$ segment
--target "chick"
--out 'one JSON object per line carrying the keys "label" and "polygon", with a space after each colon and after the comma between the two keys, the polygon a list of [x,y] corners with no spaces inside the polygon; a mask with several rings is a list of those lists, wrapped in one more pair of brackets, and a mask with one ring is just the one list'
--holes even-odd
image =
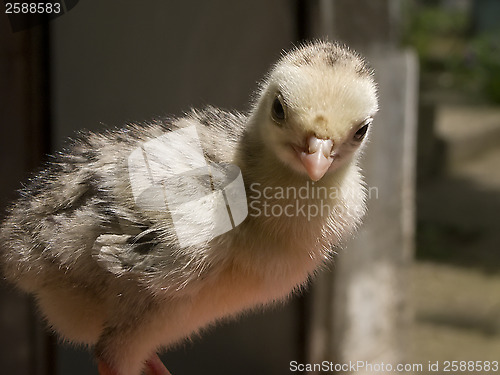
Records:
{"label": "chick", "polygon": [[[376,88],[371,71],[359,55],[340,44],[317,41],[305,44],[283,55],[260,85],[249,113],[226,112],[212,107],[191,112],[180,118],[164,118],[101,133],[84,133],[30,181],[12,207],[0,230],[1,258],[5,277],[34,296],[48,323],[65,340],[94,347],[100,371],[123,375],[139,375],[147,362],[152,369],[157,362],[156,351],[176,344],[223,318],[234,317],[243,311],[283,300],[299,289],[318,268],[333,255],[333,250],[357,228],[365,212],[365,191],[358,161],[378,105]],[[225,164],[238,166],[244,182],[246,218],[223,233],[197,241],[196,235],[188,245],[181,243],[171,207],[162,203],[161,189],[150,194],[149,206],[140,202],[135,194],[131,155],[164,136],[194,126],[206,164],[212,166],[212,174],[223,173]],[[192,163],[194,149],[181,138],[169,138],[169,147],[159,148],[150,157],[165,162],[174,157]],[[191,179],[175,187],[195,199]],[[173,175],[157,185],[177,183],[178,179]],[[204,217],[205,211],[201,208],[188,218]]]}

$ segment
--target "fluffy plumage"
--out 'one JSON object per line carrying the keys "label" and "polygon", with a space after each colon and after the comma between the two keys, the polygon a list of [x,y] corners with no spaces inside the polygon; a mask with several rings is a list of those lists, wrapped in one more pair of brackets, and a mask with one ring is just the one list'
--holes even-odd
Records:
{"label": "fluffy plumage", "polygon": [[[34,296],[48,322],[64,339],[94,346],[98,359],[120,375],[138,375],[145,363],[159,348],[171,346],[221,318],[235,315],[242,311],[284,299],[306,282],[308,278],[332,253],[332,247],[338,245],[356,229],[365,211],[365,192],[357,161],[377,105],[376,88],[370,71],[359,56],[344,46],[326,42],[317,42],[304,45],[284,55],[272,69],[260,86],[249,114],[222,111],[211,107],[176,118],[159,119],[146,123],[129,125],[119,130],[83,134],[26,185],[1,228],[2,265],[6,278]],[[178,242],[168,210],[145,211],[135,204],[128,172],[128,157],[135,148],[170,131],[190,125],[196,126],[206,159],[215,163],[230,163],[240,167],[246,188],[249,214],[243,223],[232,230],[203,243],[182,247]],[[311,216],[314,207],[323,210]]]}

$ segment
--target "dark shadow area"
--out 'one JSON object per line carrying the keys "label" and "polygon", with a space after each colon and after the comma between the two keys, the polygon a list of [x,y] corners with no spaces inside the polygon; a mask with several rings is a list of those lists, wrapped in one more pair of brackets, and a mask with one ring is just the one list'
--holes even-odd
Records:
{"label": "dark shadow area", "polygon": [[420,187],[417,198],[418,216],[417,239],[417,260],[428,260],[466,267],[474,267],[489,272],[500,273],[500,224],[499,220],[500,206],[500,191],[486,188],[469,179],[454,177],[443,177]]}
{"label": "dark shadow area", "polygon": [[[198,337],[194,337],[191,342],[187,342],[170,351],[162,356],[162,360],[172,374],[193,374],[202,369],[204,373],[234,374],[249,375],[253,374],[272,375],[290,374],[289,365],[291,360],[302,361],[299,340],[300,330],[289,330],[293,326],[298,326],[298,306],[301,302],[299,298],[294,298],[284,306],[271,307],[265,314],[259,311],[245,314],[243,318],[229,321],[224,324],[208,329]],[[265,330],[267,334],[264,342],[260,330]],[[254,330],[248,328],[254,326]]]}

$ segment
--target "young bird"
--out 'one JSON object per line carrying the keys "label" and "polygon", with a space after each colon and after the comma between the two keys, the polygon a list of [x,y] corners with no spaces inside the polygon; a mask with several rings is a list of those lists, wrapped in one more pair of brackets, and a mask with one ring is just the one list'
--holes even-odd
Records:
{"label": "young bird", "polygon": [[[360,56],[341,44],[318,41],[303,45],[283,55],[261,84],[249,114],[223,111],[212,107],[192,112],[181,118],[162,119],[142,124],[131,124],[120,130],[85,134],[75,141],[26,186],[1,227],[2,264],[5,277],[34,296],[48,323],[65,340],[94,347],[101,373],[139,375],[146,365],[158,368],[157,350],[170,347],[220,319],[234,316],[243,311],[285,299],[304,284],[320,265],[333,256],[333,249],[354,232],[365,212],[365,191],[358,161],[378,105],[376,88],[371,71]],[[138,171],[131,168],[134,150],[163,165],[173,159],[190,161],[197,146],[203,149],[201,164],[210,163],[214,175],[224,173],[224,165],[238,166],[246,192],[245,219],[234,222],[230,230],[210,236],[196,230],[189,234],[187,244],[180,239],[173,209],[162,201],[161,187],[169,184],[193,199],[198,199],[198,192],[192,192],[192,179],[156,176],[160,189],[150,191],[150,201],[145,203],[136,197],[134,183]],[[200,144],[193,148],[181,137],[168,138],[170,147],[147,148],[153,141],[194,126]],[[203,208],[184,215],[184,220],[211,221]],[[143,181],[150,181],[147,175],[154,167],[144,172]],[[227,191],[224,199],[233,199]],[[210,180],[212,190],[217,181]]]}

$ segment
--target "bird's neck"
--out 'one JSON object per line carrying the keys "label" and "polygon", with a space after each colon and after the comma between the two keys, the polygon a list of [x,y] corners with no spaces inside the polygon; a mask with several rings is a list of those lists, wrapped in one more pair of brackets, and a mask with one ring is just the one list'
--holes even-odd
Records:
{"label": "bird's neck", "polygon": [[[362,213],[351,213],[350,207],[364,206],[364,197],[360,176],[356,164],[347,164],[317,182],[313,182],[295,172],[278,160],[274,153],[263,145],[258,129],[249,123],[236,152],[234,163],[240,167],[245,185],[248,205],[248,215],[243,222],[223,238],[231,249],[246,249],[237,254],[246,254],[253,259],[262,259],[264,264],[288,264],[290,269],[294,267],[289,262],[295,261],[299,264],[316,264],[330,254],[331,246],[341,243],[343,234],[352,232],[361,219]],[[247,250],[248,243],[252,243],[252,251]],[[249,260],[244,264],[254,264]],[[354,188],[354,195],[349,194]]]}
{"label": "bird's neck", "polygon": [[326,221],[332,212],[332,208],[343,203],[344,198],[340,189],[345,172],[343,168],[317,182],[311,181],[307,176],[301,175],[292,170],[276,157],[275,153],[268,149],[259,138],[260,134],[255,127],[249,126],[237,153],[238,163],[241,169],[246,188],[248,207],[248,225],[261,227],[261,233],[272,231],[273,237],[282,231],[281,239],[288,238],[293,239],[296,235],[318,237]]}

